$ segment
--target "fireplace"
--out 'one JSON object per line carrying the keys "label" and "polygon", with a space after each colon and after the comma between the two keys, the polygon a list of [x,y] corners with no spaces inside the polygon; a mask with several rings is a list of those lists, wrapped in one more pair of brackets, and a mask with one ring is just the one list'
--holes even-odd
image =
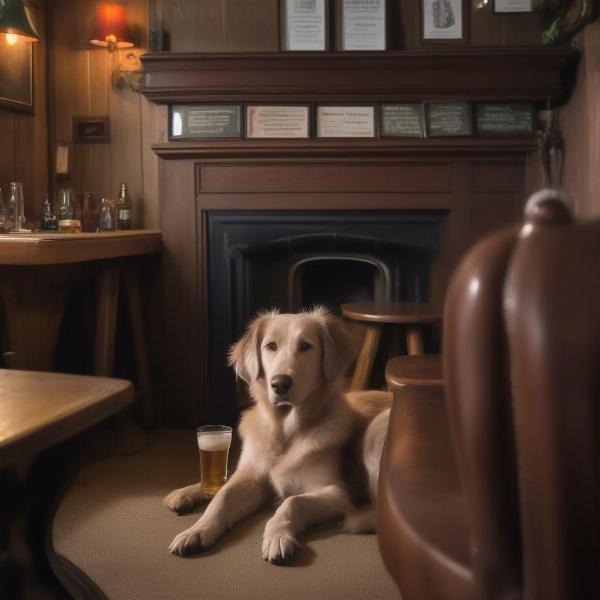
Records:
{"label": "fireplace", "polygon": [[278,308],[283,312],[293,312],[322,303],[337,314],[342,303],[356,301],[387,300],[424,301],[428,299],[431,267],[438,251],[441,226],[446,217],[447,211],[318,211],[314,210],[216,211],[207,212],[208,235],[209,351],[210,397],[221,399],[217,415],[233,420],[239,408],[235,400],[235,383],[233,371],[226,366],[227,349],[243,332],[247,323],[259,310]]}

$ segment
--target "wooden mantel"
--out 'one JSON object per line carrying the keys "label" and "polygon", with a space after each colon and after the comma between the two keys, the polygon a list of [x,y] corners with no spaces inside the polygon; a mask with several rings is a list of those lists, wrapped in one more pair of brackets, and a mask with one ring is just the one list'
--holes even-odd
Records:
{"label": "wooden mantel", "polygon": [[565,92],[563,69],[578,56],[571,47],[471,47],[454,49],[445,47],[430,50],[365,53],[278,53],[244,54],[153,53],[142,56],[143,70],[142,92],[151,100],[158,103],[192,102],[313,101],[395,101],[448,99],[541,101],[551,97],[555,102],[563,99]]}

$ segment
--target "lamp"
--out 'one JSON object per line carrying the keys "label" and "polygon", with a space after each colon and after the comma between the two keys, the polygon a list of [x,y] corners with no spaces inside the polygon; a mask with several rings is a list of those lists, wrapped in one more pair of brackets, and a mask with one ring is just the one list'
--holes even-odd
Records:
{"label": "lamp", "polygon": [[126,15],[125,6],[119,4],[99,3],[96,9],[96,13],[95,24],[90,43],[98,46],[105,47],[111,52],[118,49],[130,48],[134,46],[131,33],[126,22]]}
{"label": "lamp", "polygon": [[6,34],[6,40],[9,45],[13,45],[19,41],[30,42],[39,42],[39,36],[29,13],[28,8],[24,5],[23,0],[0,0],[0,33]]}

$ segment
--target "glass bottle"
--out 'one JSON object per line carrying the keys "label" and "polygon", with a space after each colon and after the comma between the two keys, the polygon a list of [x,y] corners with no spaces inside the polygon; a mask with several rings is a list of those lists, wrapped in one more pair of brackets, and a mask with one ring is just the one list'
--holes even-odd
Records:
{"label": "glass bottle", "polygon": [[125,183],[121,183],[119,197],[117,205],[117,229],[122,230],[128,230],[132,228],[132,204],[131,199],[128,193],[127,184]]}
{"label": "glass bottle", "polygon": [[98,228],[96,206],[93,192],[85,192],[83,195],[81,222],[81,227],[83,232],[95,232]]}
{"label": "glass bottle", "polygon": [[60,188],[59,191],[59,201],[58,216],[59,220],[72,219],[74,218],[74,193],[73,189],[69,188]]}
{"label": "glass bottle", "polygon": [[21,182],[12,182],[10,185],[10,193],[7,214],[7,226],[16,231],[22,230],[24,228],[25,220],[24,208],[23,187]]}
{"label": "glass bottle", "polygon": [[42,207],[42,216],[40,222],[40,226],[41,230],[48,231],[56,231],[58,228],[58,220],[52,209],[52,205],[50,199],[49,194],[46,194]]}
{"label": "glass bottle", "polygon": [[114,230],[114,224],[113,217],[110,204],[107,198],[101,198],[101,207],[99,219],[99,223],[98,227],[99,231],[110,231]]}

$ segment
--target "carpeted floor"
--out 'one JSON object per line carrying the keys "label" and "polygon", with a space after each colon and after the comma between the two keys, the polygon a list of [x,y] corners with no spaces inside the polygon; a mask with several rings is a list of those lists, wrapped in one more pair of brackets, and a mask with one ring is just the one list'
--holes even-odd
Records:
{"label": "carpeted floor", "polygon": [[304,543],[294,564],[284,567],[274,566],[263,561],[260,552],[262,529],[269,515],[266,510],[241,522],[221,539],[212,551],[189,558],[179,558],[169,554],[167,548],[173,537],[196,520],[199,515],[176,516],[161,506],[161,499],[169,490],[189,484],[199,475],[194,433],[162,431],[145,450],[134,455],[113,457],[95,461],[82,471],[60,506],[54,524],[54,543],[56,550],[74,563],[104,591],[110,600],[152,600],[156,599],[201,600],[355,600],[398,599],[398,594],[380,559],[375,536],[354,536],[341,533],[334,525],[321,525],[302,537]]}

